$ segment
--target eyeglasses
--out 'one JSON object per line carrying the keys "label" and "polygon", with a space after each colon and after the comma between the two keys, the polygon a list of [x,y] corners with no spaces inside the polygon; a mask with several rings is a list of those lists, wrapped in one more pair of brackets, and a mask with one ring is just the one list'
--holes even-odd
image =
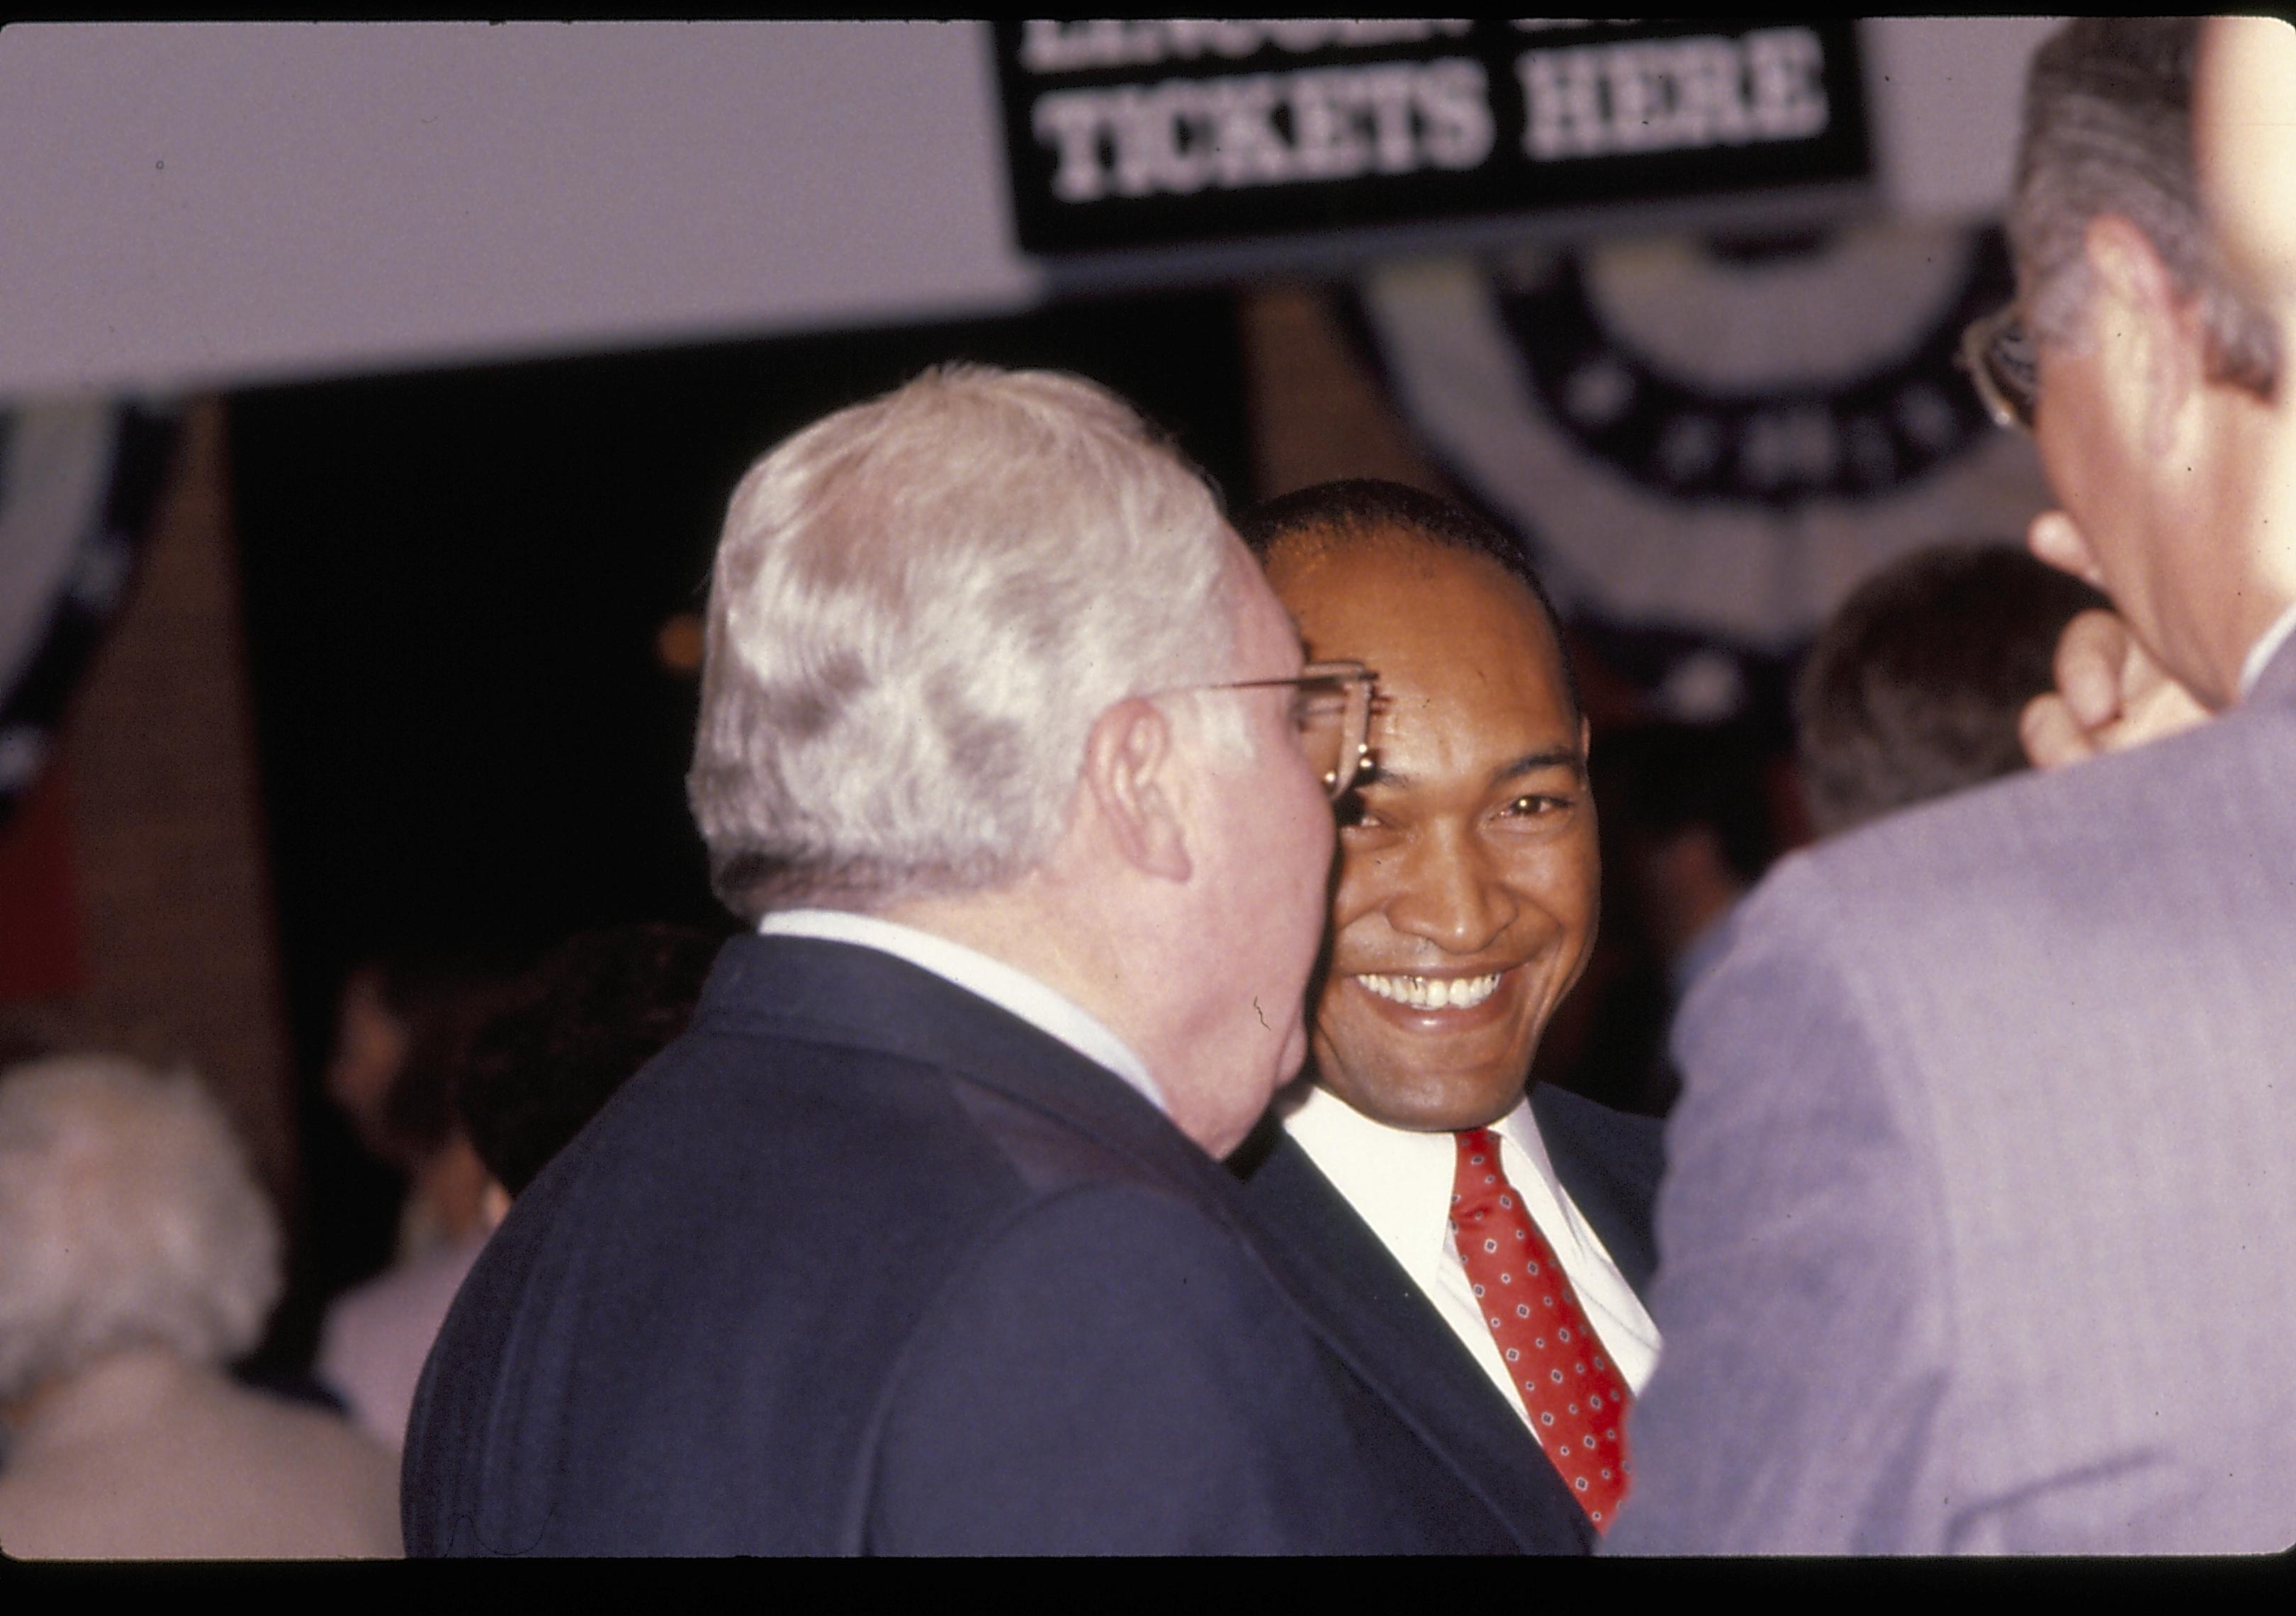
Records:
{"label": "eyeglasses", "polygon": [[1339,660],[1308,664],[1296,677],[1185,687],[1189,691],[1232,691],[1292,686],[1295,692],[1292,715],[1295,737],[1301,752],[1334,802],[1345,795],[1368,756],[1368,726],[1375,674],[1358,661]]}
{"label": "eyeglasses", "polygon": [[2014,303],[1972,324],[1965,329],[1956,354],[1956,364],[1968,372],[1982,403],[1997,425],[2031,431],[2038,391],[2038,349]]}

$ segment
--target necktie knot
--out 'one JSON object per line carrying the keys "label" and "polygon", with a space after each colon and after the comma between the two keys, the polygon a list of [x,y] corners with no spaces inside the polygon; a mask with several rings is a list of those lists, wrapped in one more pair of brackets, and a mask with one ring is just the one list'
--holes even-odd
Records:
{"label": "necktie knot", "polygon": [[1497,1139],[1486,1128],[1464,1130],[1458,1135],[1458,1155],[1452,1196],[1452,1219],[1455,1226],[1483,1223],[1494,1211],[1514,1210],[1520,1202],[1501,1166]]}

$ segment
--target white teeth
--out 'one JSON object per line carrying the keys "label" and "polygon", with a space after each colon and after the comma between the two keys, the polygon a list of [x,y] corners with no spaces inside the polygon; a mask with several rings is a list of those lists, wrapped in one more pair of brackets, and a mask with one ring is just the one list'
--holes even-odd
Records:
{"label": "white teeth", "polygon": [[1471,978],[1435,979],[1414,975],[1362,974],[1355,979],[1377,996],[1420,1010],[1472,1007],[1490,997],[1500,980],[1499,972]]}

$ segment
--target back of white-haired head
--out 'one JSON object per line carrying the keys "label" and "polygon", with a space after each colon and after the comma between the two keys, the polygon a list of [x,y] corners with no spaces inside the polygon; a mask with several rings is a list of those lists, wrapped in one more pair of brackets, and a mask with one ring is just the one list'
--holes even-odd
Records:
{"label": "back of white-haired head", "polygon": [[0,1402],[11,1401],[119,1349],[160,1346],[201,1364],[222,1364],[254,1345],[282,1288],[281,1241],[277,1221],[228,1122],[202,1086],[187,1071],[161,1077],[121,1056],[77,1054],[45,1057],[0,1073]]}
{"label": "back of white-haired head", "polygon": [[734,492],[715,562],[691,798],[720,898],[744,917],[804,901],[865,908],[922,893],[959,893],[1002,884],[1037,864],[1061,833],[1094,721],[1124,698],[1225,677],[1234,647],[1233,541],[1212,492],[1119,398],[1067,374],[952,365],[807,427],[755,464]]}

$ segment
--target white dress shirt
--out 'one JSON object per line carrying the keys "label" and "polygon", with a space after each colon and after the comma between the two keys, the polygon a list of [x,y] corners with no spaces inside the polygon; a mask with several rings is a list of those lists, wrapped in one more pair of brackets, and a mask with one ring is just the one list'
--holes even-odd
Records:
{"label": "white dress shirt", "polygon": [[876,916],[817,907],[769,912],[758,924],[759,935],[811,938],[872,948],[897,956],[1007,1011],[1111,1071],[1168,1115],[1160,1093],[1143,1060],[1104,1024],[1072,1001],[1016,968],[951,939]]}
{"label": "white dress shirt", "polygon": [[489,1230],[480,1230],[396,1266],[335,1299],[324,1312],[314,1374],[348,1405],[354,1420],[396,1454],[403,1450],[414,1398],[426,1358],[460,1287],[487,1241]]}
{"label": "white dress shirt", "polygon": [[[1457,1160],[1455,1134],[1398,1129],[1370,1120],[1324,1089],[1312,1087],[1283,1120],[1287,1131],[1367,1225],[1468,1349],[1533,1436],[1538,1436],[1479,1305],[1447,1226]],[[1490,1128],[1500,1138],[1501,1165],[1538,1229],[1554,1250],[1589,1321],[1630,1389],[1638,1395],[1657,1361],[1660,1333],[1607,1251],[1558,1180],[1527,1099]]]}

